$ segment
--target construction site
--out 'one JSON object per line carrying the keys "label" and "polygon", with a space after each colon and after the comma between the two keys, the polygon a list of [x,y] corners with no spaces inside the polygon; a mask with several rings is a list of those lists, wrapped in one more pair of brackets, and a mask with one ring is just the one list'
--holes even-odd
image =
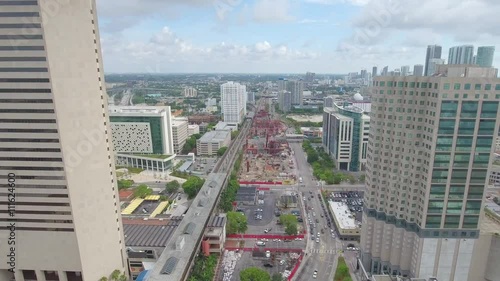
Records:
{"label": "construction site", "polygon": [[292,184],[296,181],[294,160],[293,153],[286,139],[286,126],[282,121],[275,119],[274,114],[269,110],[274,108],[271,104],[271,99],[263,99],[257,106],[249,136],[244,147],[243,159],[239,176],[240,183],[249,183],[288,184]]}

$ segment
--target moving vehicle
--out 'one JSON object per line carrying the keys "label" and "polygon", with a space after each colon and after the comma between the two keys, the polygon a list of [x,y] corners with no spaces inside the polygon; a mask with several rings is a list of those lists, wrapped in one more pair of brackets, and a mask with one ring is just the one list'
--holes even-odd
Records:
{"label": "moving vehicle", "polygon": [[267,264],[264,264],[264,267],[272,268],[273,266],[273,265],[269,263],[265,263]]}
{"label": "moving vehicle", "polygon": [[316,269],[313,273],[313,278],[316,279],[317,277],[318,272]]}
{"label": "moving vehicle", "polygon": [[271,253],[268,249],[268,251],[266,251],[266,258],[270,258],[271,257]]}
{"label": "moving vehicle", "polygon": [[302,183],[303,183],[303,178],[301,177],[299,177],[299,182]]}
{"label": "moving vehicle", "polygon": [[265,246],[266,244],[266,243],[261,241],[257,241],[256,244],[258,246]]}

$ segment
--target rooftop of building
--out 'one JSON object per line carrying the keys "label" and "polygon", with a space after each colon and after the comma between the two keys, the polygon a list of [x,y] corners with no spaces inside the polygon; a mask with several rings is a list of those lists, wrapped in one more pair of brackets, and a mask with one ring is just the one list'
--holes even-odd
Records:
{"label": "rooftop of building", "polygon": [[157,154],[147,154],[129,153],[117,153],[117,155],[128,156],[128,157],[139,158],[143,158],[154,159],[163,160],[168,159],[175,156],[171,155]]}
{"label": "rooftop of building", "polygon": [[191,206],[185,214],[183,219],[172,235],[176,239],[170,239],[158,260],[154,268],[148,271],[144,280],[152,281],[177,280],[182,279],[192,257],[196,254],[195,250],[198,245],[197,243],[204,231],[204,226],[207,222],[211,213],[211,208],[215,204],[223,182],[227,175],[223,173],[211,173],[202,187]]}
{"label": "rooftop of building", "polygon": [[329,201],[330,210],[331,209],[340,228],[345,229],[355,229],[359,228],[359,223],[356,222],[355,217],[351,212],[346,204],[345,204],[341,202],[337,202]]}
{"label": "rooftop of building", "polygon": [[167,111],[170,112],[170,106],[109,106],[108,110],[111,116],[158,116],[162,114]]}
{"label": "rooftop of building", "polygon": [[500,235],[500,217],[499,215],[499,219],[497,219],[489,215],[484,215],[481,221],[480,230],[483,233],[499,233]]}
{"label": "rooftop of building", "polygon": [[226,140],[227,137],[230,136],[231,132],[226,130],[212,130],[214,131],[209,131],[204,134],[199,140],[201,142],[217,142]]}
{"label": "rooftop of building", "polygon": [[189,120],[173,119],[172,122],[172,126],[175,127],[183,125],[189,122],[187,121]]}
{"label": "rooftop of building", "polygon": [[237,123],[233,123],[229,122],[220,121],[216,124],[215,129],[216,130],[229,130],[233,129],[238,128],[238,124]]}
{"label": "rooftop of building", "polygon": [[125,245],[128,247],[165,247],[168,241],[172,236],[172,235],[181,222],[182,218],[176,217],[175,219],[171,219],[167,221],[160,221],[164,223],[162,224],[147,225],[139,224],[123,223],[124,234],[125,240]]}
{"label": "rooftop of building", "polygon": [[343,110],[352,112],[357,113],[363,113],[364,111],[362,108],[355,106],[350,103],[346,101],[347,102],[337,102],[333,104],[338,107],[338,108]]}
{"label": "rooftop of building", "polygon": [[191,124],[187,126],[189,127],[187,128],[197,128],[200,126],[196,124]]}
{"label": "rooftop of building", "polygon": [[207,225],[207,227],[222,227],[225,225],[226,221],[226,214],[219,214],[218,216],[214,216],[209,222]]}

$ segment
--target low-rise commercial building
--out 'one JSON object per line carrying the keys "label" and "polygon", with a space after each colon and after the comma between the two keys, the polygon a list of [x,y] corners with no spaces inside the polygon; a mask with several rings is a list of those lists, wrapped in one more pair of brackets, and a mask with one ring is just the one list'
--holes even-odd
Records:
{"label": "low-rise commercial building", "polygon": [[190,136],[194,134],[199,134],[200,132],[200,130],[199,125],[195,124],[191,124],[193,125],[188,125],[188,136]]}
{"label": "low-rise commercial building", "polygon": [[197,156],[209,156],[216,155],[217,151],[222,147],[226,147],[229,146],[231,139],[231,132],[223,130],[224,131],[214,130],[215,131],[210,131],[204,134],[201,138],[197,140]]}
{"label": "low-rise commercial building", "polygon": [[215,130],[220,130],[237,131],[238,129],[238,125],[237,123],[233,123],[227,122],[219,121],[216,125],[214,129]]}
{"label": "low-rise commercial building", "polygon": [[226,214],[220,214],[212,218],[209,222],[206,227],[202,244],[202,249],[203,253],[207,255],[215,253],[217,254],[221,254],[224,248],[224,244],[226,239]]}
{"label": "low-rise commercial building", "polygon": [[349,209],[345,203],[340,202],[328,201],[330,210],[333,216],[336,227],[339,233],[340,238],[346,240],[358,240],[360,237],[360,222],[356,221],[355,216]]}
{"label": "low-rise commercial building", "polygon": [[133,280],[135,280],[142,271],[152,268],[163,251],[167,242],[172,236],[183,217],[173,217],[170,219],[155,219],[151,220],[135,219],[123,219],[123,224],[126,250],[128,258],[128,269]]}

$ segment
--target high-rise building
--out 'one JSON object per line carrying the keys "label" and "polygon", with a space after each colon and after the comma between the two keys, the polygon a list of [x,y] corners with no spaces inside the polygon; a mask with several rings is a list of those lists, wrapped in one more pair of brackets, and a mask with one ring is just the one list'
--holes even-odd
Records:
{"label": "high-rise building", "polygon": [[410,66],[408,65],[404,65],[406,66],[402,66],[401,69],[401,76],[406,76],[410,75]]}
{"label": "high-rise building", "polygon": [[183,89],[183,93],[184,97],[197,97],[197,90],[195,88],[191,87],[186,87]]}
{"label": "high-rise building", "polygon": [[325,150],[334,160],[337,167],[342,170],[355,171],[363,171],[365,168],[368,144],[370,121],[369,115],[364,113],[362,109],[347,102],[338,102],[333,104],[333,107],[325,107],[323,115],[323,137],[322,142]]}
{"label": "high-rise building", "polygon": [[247,102],[249,103],[253,103],[251,104],[255,103],[255,92],[247,92]]}
{"label": "high-rise building", "polygon": [[283,91],[287,90],[287,80],[284,78],[279,78],[277,82],[278,89],[278,93]]}
{"label": "high-rise building", "polygon": [[182,149],[186,142],[188,137],[188,122],[187,118],[183,117],[185,118],[175,118],[172,122],[172,136],[174,153],[179,154],[181,153]]}
{"label": "high-rise building", "polygon": [[291,110],[292,106],[292,96],[291,92],[286,91],[282,91],[278,93],[278,99],[279,109],[283,112],[288,112]]}
{"label": "high-rise building", "polygon": [[377,70],[378,72],[378,69],[375,65],[372,69],[372,77],[376,77],[378,75]]}
{"label": "high-rise building", "polygon": [[381,76],[387,76],[389,74],[388,67],[389,66],[385,66],[382,71],[381,74]]}
{"label": "high-rise building", "polygon": [[366,79],[368,78],[367,74],[367,70],[365,69],[361,69],[360,75],[362,79]]}
{"label": "high-rise building", "polygon": [[429,70],[430,64],[432,59],[441,59],[442,49],[442,47],[438,45],[429,45],[427,48],[426,54],[425,67],[424,72],[424,76],[429,76],[433,74],[429,72]]}
{"label": "high-rise building", "polygon": [[481,46],[479,47],[478,47],[476,59],[475,64],[476,64],[482,67],[492,67],[495,49],[495,46]]}
{"label": "high-rise building", "polygon": [[221,110],[224,117],[224,122],[231,123],[236,123],[240,124],[243,120],[246,113],[246,98],[247,100],[246,86],[235,82],[230,81],[221,85]]}
{"label": "high-rise building", "polygon": [[328,96],[324,98],[324,102],[323,107],[333,107],[334,105],[335,99],[336,101],[336,96],[331,95],[333,96]]}
{"label": "high-rise building", "polygon": [[463,45],[461,46],[456,46],[449,49],[448,60],[448,64],[473,64],[474,48],[474,46],[470,45]]}
{"label": "high-rise building", "polygon": [[483,196],[486,186],[500,120],[498,109],[500,95],[496,89],[500,83],[495,69],[459,65],[441,65],[438,70],[441,75],[429,77],[379,77],[375,79],[372,100],[373,104],[366,170],[366,187],[361,240],[361,259],[364,267],[368,272],[396,274],[428,280],[432,277],[440,281],[467,281],[473,253],[479,234],[479,223],[483,210]]}
{"label": "high-rise building", "polygon": [[309,72],[307,72],[305,78],[305,82],[307,83],[311,83],[313,82],[315,77],[315,73]]}
{"label": "high-rise building", "polygon": [[424,66],[420,64],[415,64],[417,65],[414,65],[413,71],[413,75],[416,76],[423,76],[423,74]]}
{"label": "high-rise building", "polygon": [[434,75],[437,70],[439,64],[440,65],[441,65],[445,63],[445,60],[443,59],[432,59],[429,61],[428,70],[427,68],[428,74],[428,76],[430,76]]}
{"label": "high-rise building", "polygon": [[0,221],[0,280],[98,280],[104,276],[108,276],[115,270],[125,271],[125,251],[110,126],[95,1],[1,1],[0,37],[8,40],[0,40],[0,124],[0,164],[2,194],[0,201],[4,207]]}
{"label": "high-rise building", "polygon": [[113,106],[109,108],[109,114],[113,143],[115,152],[120,153],[153,154],[166,155],[170,155],[174,154],[173,140],[172,135],[172,123],[171,110],[169,106]]}
{"label": "high-rise building", "polygon": [[303,103],[303,98],[304,84],[302,80],[290,80],[292,81],[287,81],[287,90],[291,92],[292,98],[292,105],[302,105]]}

